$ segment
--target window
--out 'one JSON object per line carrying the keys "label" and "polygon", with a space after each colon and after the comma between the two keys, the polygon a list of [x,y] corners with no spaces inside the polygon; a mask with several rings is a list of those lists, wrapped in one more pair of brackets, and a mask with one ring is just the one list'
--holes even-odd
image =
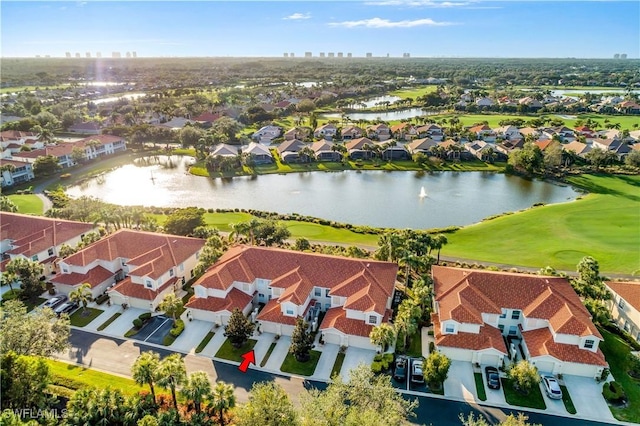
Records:
{"label": "window", "polygon": [[623,310],[624,310],[626,305],[625,306],[625,302],[624,299],[621,298],[618,303],[618,307]]}
{"label": "window", "polygon": [[175,276],[174,275],[174,272],[172,267],[169,271],[170,278],[171,277]]}
{"label": "window", "polygon": [[153,286],[153,282],[150,280],[146,280],[145,282],[145,286],[148,288],[152,288]]}
{"label": "window", "polygon": [[506,319],[506,312],[507,311],[503,310],[500,316],[500,318],[504,319],[505,317]]}
{"label": "window", "polygon": [[286,311],[286,315],[291,316],[295,315],[294,314],[294,310],[290,308],[287,308]]}
{"label": "window", "polygon": [[331,304],[330,303],[326,303],[325,306],[325,310],[329,310],[331,308]]}
{"label": "window", "polygon": [[329,295],[330,289],[325,289],[325,297],[330,297]]}
{"label": "window", "polygon": [[48,256],[53,256],[54,254],[54,250],[53,248],[49,248],[48,252]]}
{"label": "window", "polygon": [[511,335],[516,335],[517,333],[517,327],[515,326],[510,326],[508,334]]}
{"label": "window", "polygon": [[373,315],[370,315],[368,320],[369,324],[377,324],[377,317]]}
{"label": "window", "polygon": [[592,349],[594,347],[595,341],[592,339],[587,339],[584,344],[584,348],[588,349]]}
{"label": "window", "polygon": [[512,312],[511,319],[516,320],[520,319],[520,312],[519,310],[515,310],[513,311]]}
{"label": "window", "polygon": [[63,274],[64,273],[68,273],[69,271],[67,267],[66,266],[62,267]]}
{"label": "window", "polygon": [[629,322],[625,320],[624,329],[624,331],[629,332],[630,330],[630,324]]}
{"label": "window", "polygon": [[445,333],[454,333],[455,329],[453,325],[451,324],[447,324],[445,327]]}
{"label": "window", "polygon": [[265,295],[263,293],[259,293],[258,296],[260,299],[264,299]]}
{"label": "window", "polygon": [[321,289],[316,287],[314,290],[314,296],[319,297],[321,297],[322,293],[322,290]]}
{"label": "window", "polygon": [[498,325],[499,330],[502,332],[504,331],[504,327],[506,327],[502,324]]}
{"label": "window", "polygon": [[33,255],[31,259],[32,261],[36,261],[37,263],[38,259],[38,255],[36,254],[37,255]]}
{"label": "window", "polygon": [[181,272],[185,271],[184,270],[184,265],[182,262],[179,267]]}

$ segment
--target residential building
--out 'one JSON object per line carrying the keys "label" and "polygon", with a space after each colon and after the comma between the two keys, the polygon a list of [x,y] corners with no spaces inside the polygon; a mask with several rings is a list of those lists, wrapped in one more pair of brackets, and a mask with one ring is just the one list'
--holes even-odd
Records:
{"label": "residential building", "polygon": [[333,123],[328,123],[317,127],[314,131],[314,137],[319,138],[321,137],[328,140],[332,140],[336,136],[337,132],[337,128]]}
{"label": "residential building", "polygon": [[206,242],[202,239],[122,229],[107,236],[59,262],[59,272],[51,280],[59,291],[67,294],[83,283],[90,283],[93,298],[108,290],[112,303],[154,311],[167,293],[179,290],[180,286],[184,284],[193,277],[193,270],[197,264],[200,251]]}
{"label": "residential building", "polygon": [[608,365],[599,347],[602,337],[592,321],[590,315],[566,278],[434,266],[432,270],[435,297],[433,319],[436,347],[450,359],[488,365],[497,366],[527,358],[542,373],[575,375],[595,378],[599,377]]}
{"label": "residential building", "polygon": [[307,147],[308,145],[301,141],[296,139],[288,141],[285,141],[278,145],[276,149],[280,156],[283,163],[294,163],[304,161],[307,159],[306,155],[299,155],[300,151]]}
{"label": "residential building", "polygon": [[243,150],[244,153],[250,155],[251,158],[254,164],[258,165],[263,164],[270,164],[274,162],[273,157],[269,149],[263,145],[252,141],[249,145],[245,146]]}
{"label": "residential building", "polygon": [[444,137],[444,133],[442,127],[435,124],[430,124],[421,126],[416,129],[418,134],[418,138],[429,138],[435,141],[440,142]]}
{"label": "residential building", "polygon": [[412,140],[418,137],[418,132],[415,126],[409,123],[405,122],[406,123],[400,123],[396,125],[390,127],[391,135],[393,137],[397,140],[408,141]]}
{"label": "residential building", "polygon": [[264,126],[257,131],[252,134],[252,139],[261,143],[266,144],[270,144],[272,140],[280,136],[283,130],[280,127],[272,125]]}
{"label": "residential building", "polygon": [[623,282],[609,281],[604,283],[612,293],[612,298],[608,301],[613,321],[622,329],[628,333],[640,343],[640,282]]}
{"label": "residential building", "polygon": [[359,138],[363,136],[364,132],[361,128],[357,126],[350,125],[345,127],[344,127],[341,132],[341,136],[344,142],[345,141],[351,140]]}
{"label": "residential building", "polygon": [[56,264],[60,248],[64,244],[74,247],[79,243],[84,235],[95,230],[95,225],[87,223],[4,212],[0,212],[0,253],[4,259],[9,258],[23,257],[41,263],[44,267],[44,274],[48,275],[56,271]]}
{"label": "residential building", "polygon": [[295,127],[291,129],[284,133],[284,139],[285,141],[297,139],[302,140],[307,138],[310,132],[310,129],[302,127]]}
{"label": "residential building", "polygon": [[577,155],[584,158],[586,154],[591,150],[591,146],[585,144],[577,141],[575,141],[562,145],[563,151],[568,152],[573,151]]}
{"label": "residential building", "polygon": [[93,121],[88,122],[83,122],[74,124],[68,128],[68,131],[72,133],[87,134],[98,135],[101,131],[101,124]]}
{"label": "residential building", "polygon": [[495,142],[496,138],[496,134],[488,125],[482,124],[469,128],[469,132],[475,135],[480,140],[487,142]]}
{"label": "residential building", "polygon": [[411,158],[410,152],[409,154],[404,143],[400,143],[393,140],[387,140],[383,141],[378,141],[373,143],[380,147],[380,155],[382,159],[387,160],[405,160]]}
{"label": "residential building", "polygon": [[30,181],[35,177],[33,172],[32,163],[3,159],[0,159],[0,186],[3,187],[10,186]]}
{"label": "residential building", "polygon": [[310,147],[314,154],[317,161],[339,161],[343,158],[340,152],[335,150],[334,143],[329,141],[323,140],[313,143]]}
{"label": "residential building", "polygon": [[386,124],[380,123],[381,124],[371,125],[366,128],[367,137],[373,139],[380,141],[384,141],[391,138],[391,132],[390,128]]}
{"label": "residential building", "polygon": [[415,154],[419,152],[428,155],[432,154],[433,147],[439,146],[438,142],[432,139],[428,138],[423,138],[421,139],[416,139],[411,142],[407,144],[407,149],[411,154]]}
{"label": "residential building", "polygon": [[[398,266],[393,263],[308,253],[272,248],[239,245],[231,248],[193,285],[195,295],[187,304],[194,319],[210,321],[220,325],[226,324],[232,311],[236,308],[248,315],[257,305],[264,306],[255,317],[259,323],[261,331],[290,336],[299,317],[305,319],[314,330],[319,329],[326,343],[370,349],[376,349],[370,342],[369,335],[373,327],[388,322]],[[324,313],[324,320],[319,324],[320,312]]]}
{"label": "residential building", "polygon": [[354,139],[345,144],[350,159],[356,160],[361,159],[370,159],[373,155],[370,147],[373,147],[374,143],[371,139],[364,137],[360,138]]}
{"label": "residential building", "polygon": [[240,150],[240,146],[236,145],[232,145],[221,143],[213,147],[213,150],[210,155],[213,157],[219,156],[224,157],[236,157]]}

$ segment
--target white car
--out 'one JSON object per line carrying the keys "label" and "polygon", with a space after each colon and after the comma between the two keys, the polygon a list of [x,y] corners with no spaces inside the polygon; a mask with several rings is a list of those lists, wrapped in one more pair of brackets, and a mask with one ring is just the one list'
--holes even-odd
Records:
{"label": "white car", "polygon": [[416,383],[420,384],[424,383],[424,379],[422,367],[424,359],[419,358],[415,358],[411,360],[411,365],[410,380],[412,383]]}
{"label": "white car", "polygon": [[59,305],[67,300],[67,296],[63,294],[61,294],[51,298],[46,302],[44,303],[43,307],[48,307],[52,309],[53,309]]}
{"label": "white car", "polygon": [[562,391],[558,382],[555,377],[546,375],[542,376],[542,380],[547,396],[552,399],[562,399]]}

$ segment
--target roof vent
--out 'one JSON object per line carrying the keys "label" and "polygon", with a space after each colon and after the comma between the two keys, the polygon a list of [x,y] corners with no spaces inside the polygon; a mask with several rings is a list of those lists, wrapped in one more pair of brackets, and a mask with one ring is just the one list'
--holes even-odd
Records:
{"label": "roof vent", "polygon": [[370,267],[370,263],[367,263],[366,266],[367,268]]}

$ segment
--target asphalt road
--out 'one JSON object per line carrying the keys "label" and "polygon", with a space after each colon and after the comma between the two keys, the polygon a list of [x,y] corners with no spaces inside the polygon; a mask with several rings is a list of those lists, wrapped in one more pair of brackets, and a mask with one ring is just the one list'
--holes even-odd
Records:
{"label": "asphalt road", "polygon": [[[162,357],[172,354],[172,351],[147,345],[141,342],[107,337],[73,328],[70,338],[71,348],[67,353],[59,355],[57,359],[93,368],[118,375],[130,377],[130,367],[141,352],[151,350],[157,352]],[[321,389],[326,388],[326,383],[288,377],[257,370],[250,368],[246,374],[240,372],[236,365],[220,362],[204,357],[187,354],[185,360],[188,372],[199,371],[206,371],[213,380],[220,380],[235,385],[238,401],[244,404],[248,399],[248,393],[254,383],[273,380],[284,388],[296,405],[304,389],[316,388]],[[501,421],[507,415],[513,411],[433,397],[413,396],[404,394],[406,398],[413,399],[417,398],[419,403],[413,423],[423,425],[460,425],[459,416],[461,412],[465,417],[470,413],[481,414],[493,423]],[[607,425],[609,423],[593,422],[579,419],[525,412],[531,422],[553,426]]]}

